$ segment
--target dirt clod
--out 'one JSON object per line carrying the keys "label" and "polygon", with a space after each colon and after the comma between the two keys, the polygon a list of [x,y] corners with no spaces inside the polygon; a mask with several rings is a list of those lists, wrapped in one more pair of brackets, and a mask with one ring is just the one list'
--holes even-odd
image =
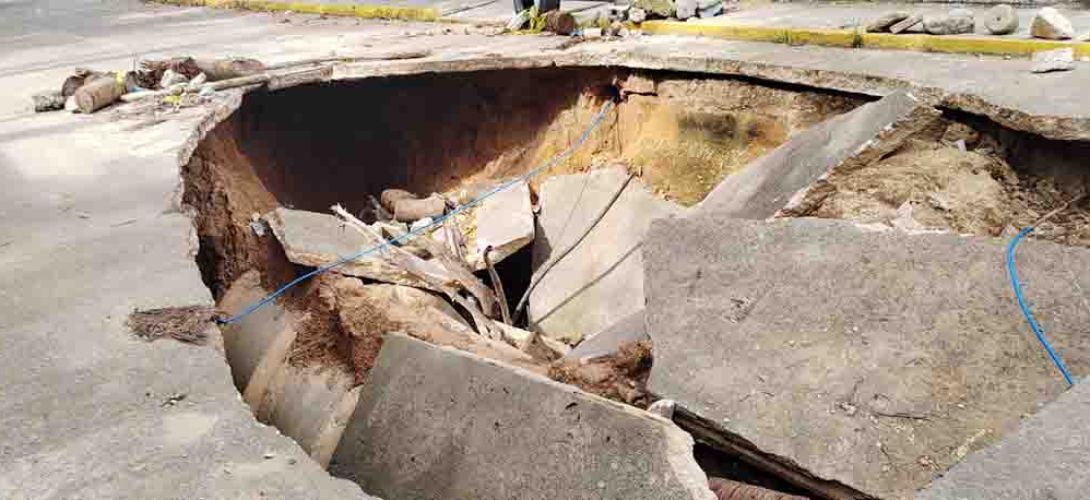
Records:
{"label": "dirt clod", "polygon": [[548,376],[557,381],[577,386],[586,391],[604,397],[643,408],[650,404],[650,398],[646,386],[652,363],[651,342],[643,341],[624,344],[616,354],[599,358],[587,364],[580,364],[576,361],[559,361],[550,366]]}
{"label": "dirt clod", "polygon": [[136,336],[149,342],[163,338],[170,338],[182,342],[200,345],[206,342],[209,328],[213,327],[215,316],[214,308],[207,306],[186,306],[182,307],[171,307],[147,310],[143,311],[137,310],[130,314],[127,325]]}

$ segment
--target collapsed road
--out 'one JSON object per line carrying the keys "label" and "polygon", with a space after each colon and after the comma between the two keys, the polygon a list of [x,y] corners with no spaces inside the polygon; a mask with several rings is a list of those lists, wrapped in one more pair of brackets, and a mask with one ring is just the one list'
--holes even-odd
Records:
{"label": "collapsed road", "polygon": [[[1087,480],[1075,468],[1086,455],[1063,434],[1079,435],[1088,362],[1090,206],[1084,156],[1090,123],[1075,105],[1056,117],[997,83],[974,94],[948,92],[932,75],[906,81],[784,64],[698,56],[724,42],[628,40],[609,50],[594,46],[487,57],[420,50],[421,58],[318,63],[313,71],[217,91],[173,110],[126,102],[73,121],[71,115],[18,118],[12,124],[53,123],[83,153],[102,136],[116,143],[76,164],[61,150],[50,167],[20,168],[42,139],[16,136],[3,142],[13,185],[39,187],[13,194],[11,214],[36,223],[12,225],[8,264],[40,272],[11,272],[2,288],[15,306],[5,328],[4,446],[0,493],[12,498],[250,496],[331,498],[1026,498],[1043,490],[1056,498],[1076,498]],[[46,268],[31,250],[53,244],[66,248],[70,264]],[[468,34],[459,42],[503,51],[490,37]],[[99,183],[116,176],[119,198],[104,202]],[[690,57],[663,57],[680,42],[692,46]],[[59,212],[62,218],[29,219],[29,209]],[[1037,338],[1022,313],[1044,328]],[[1053,90],[1079,82],[1056,79]]]}

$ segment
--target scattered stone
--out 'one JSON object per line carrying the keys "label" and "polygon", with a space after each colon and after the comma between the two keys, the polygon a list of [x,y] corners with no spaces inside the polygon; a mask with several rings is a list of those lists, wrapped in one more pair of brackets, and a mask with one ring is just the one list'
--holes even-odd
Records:
{"label": "scattered stone", "polygon": [[1016,10],[1011,5],[997,5],[989,9],[985,12],[983,21],[985,28],[990,34],[997,35],[1004,35],[1013,33],[1017,30],[1019,23]]}
{"label": "scattered stone", "polygon": [[647,410],[648,412],[664,418],[668,420],[672,420],[676,404],[675,400],[667,399],[660,399],[649,406]]}
{"label": "scattered stone", "polygon": [[868,23],[864,28],[866,32],[882,32],[889,31],[890,27],[910,17],[912,15],[908,12],[900,11],[896,11],[887,13]]}
{"label": "scattered stone", "polygon": [[627,30],[622,22],[615,20],[611,22],[609,29],[609,35],[614,37],[623,36]]}
{"label": "scattered stone", "polygon": [[919,113],[934,113],[933,109],[922,104],[908,93],[897,91],[878,101],[866,104],[844,114],[829,119],[793,136],[779,147],[749,164],[741,170],[725,178],[696,208],[696,213],[717,213],[728,214],[734,217],[762,219],[770,217],[791,204],[796,196],[802,196],[812,183],[871,142],[879,133],[896,122],[910,119]]}
{"label": "scattered stone", "polygon": [[605,329],[586,338],[567,354],[566,359],[582,362],[586,362],[614,354],[619,350],[621,346],[629,343],[649,340],[644,323],[644,311],[641,310],[624,318]]}
{"label": "scattered stone", "polygon": [[483,254],[485,248],[492,247],[489,257],[493,263],[501,262],[519,250],[533,242],[535,235],[535,224],[529,186],[523,181],[482,201],[475,214],[476,224],[476,241],[473,253],[466,258],[468,264],[476,270],[486,269]]}
{"label": "scattered stone", "polygon": [[693,438],[670,423],[651,416],[644,411],[594,396],[523,370],[457,350],[431,345],[400,334],[389,334],[363,388],[358,405],[329,467],[334,475],[357,481],[366,492],[383,497],[400,499],[471,498],[486,500],[520,498],[714,499],[704,473],[692,457]]}
{"label": "scattered stone", "polygon": [[1043,73],[1057,71],[1068,71],[1074,69],[1074,49],[1069,47],[1050,50],[1034,52],[1032,57],[1033,63],[1031,70],[1034,73]]}
{"label": "scattered stone", "polygon": [[550,10],[544,16],[544,31],[566,36],[575,32],[577,25],[575,18],[571,13],[563,12],[559,10]]}
{"label": "scattered stone", "polygon": [[926,32],[933,35],[948,35],[972,33],[974,30],[974,20],[972,12],[966,9],[954,9],[945,15],[935,15],[925,16],[923,20],[923,27]]}
{"label": "scattered stone", "polygon": [[[768,222],[700,214],[692,217],[654,222],[645,240],[647,323],[656,354],[648,387],[652,393],[677,400],[678,406],[711,422],[725,422],[725,429],[770,456],[781,457],[818,478],[841,483],[878,498],[909,498],[959,460],[952,451],[987,428],[999,436],[1067,388],[1029,331],[1013,298],[1005,271],[1006,242],[990,238],[867,230],[849,222],[823,219],[784,219]],[[1090,273],[1071,273],[1070,269],[1090,269],[1090,250],[1028,240],[1018,253],[1018,274],[1032,291],[1035,315],[1048,321],[1049,340],[1078,377],[1090,370],[1090,345],[1084,341],[1090,312],[1073,291],[1090,287]],[[831,450],[852,460],[829,460]],[[929,467],[919,467],[916,459],[929,456]],[[853,412],[839,410],[841,402],[857,409]]]}
{"label": "scattered stone", "polygon": [[1043,7],[1038,12],[1032,21],[1030,31],[1031,36],[1044,39],[1061,40],[1071,39],[1074,35],[1074,29],[1070,21],[1053,7]]}
{"label": "scattered stone", "polygon": [[919,24],[923,21],[923,16],[919,14],[914,14],[896,23],[890,27],[889,31],[894,34],[899,34]]}
{"label": "scattered stone", "polygon": [[705,19],[715,17],[721,15],[724,11],[724,4],[723,0],[700,0],[698,8],[698,14],[701,19]]}
{"label": "scattered stone", "polygon": [[35,112],[45,112],[59,110],[63,110],[65,105],[66,97],[59,91],[47,91],[34,94],[32,97]]}
{"label": "scattered stone", "polygon": [[675,15],[678,20],[686,20],[697,15],[698,5],[698,0],[675,0]]}
{"label": "scattered stone", "polygon": [[633,7],[628,14],[628,19],[634,23],[639,24],[645,21],[647,17],[647,11],[641,8]]}
{"label": "scattered stone", "polygon": [[[588,334],[601,330],[643,309],[643,286],[640,246],[645,231],[653,218],[682,214],[682,207],[654,196],[638,179],[633,179],[602,219],[581,243],[543,277],[529,297],[528,317],[533,329],[547,336],[573,343]],[[533,260],[535,269],[566,248],[589,226],[629,175],[622,166],[612,166],[592,170],[587,173],[554,177],[544,181],[539,190],[539,231],[533,245]]]}
{"label": "scattered stone", "polygon": [[673,0],[634,0],[632,4],[634,9],[642,9],[647,15],[662,18],[669,18],[674,16],[676,10],[675,5]]}

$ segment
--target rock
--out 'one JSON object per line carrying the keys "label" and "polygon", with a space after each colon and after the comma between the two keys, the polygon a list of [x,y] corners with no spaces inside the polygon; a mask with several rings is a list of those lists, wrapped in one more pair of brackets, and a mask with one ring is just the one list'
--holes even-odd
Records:
{"label": "rock", "polygon": [[[365,249],[379,245],[380,241],[344,227],[340,220],[332,215],[289,209],[280,207],[262,218],[279,240],[289,261],[296,264],[314,267],[329,265],[345,257],[352,256]],[[429,286],[392,263],[378,250],[334,268],[334,272],[390,283],[429,288]],[[437,275],[448,275],[443,267],[426,260],[430,273]]]}
{"label": "rock", "polygon": [[47,91],[34,94],[32,97],[35,112],[43,112],[59,110],[64,110],[66,98],[60,91]]}
{"label": "rock", "polygon": [[616,353],[622,345],[633,342],[649,340],[644,323],[644,311],[640,310],[618,321],[607,328],[588,337],[581,342],[565,356],[566,359],[584,362],[589,361]]}
{"label": "rock", "polygon": [[641,8],[634,7],[629,10],[628,17],[629,20],[634,23],[639,24],[645,21],[647,17],[647,11]]}
{"label": "rock", "polygon": [[169,68],[164,71],[158,86],[162,89],[167,89],[177,84],[183,84],[188,82],[189,80],[185,75],[178,73]]}
{"label": "rock", "polygon": [[1013,33],[1017,30],[1019,23],[1017,13],[1013,7],[1009,5],[996,5],[985,12],[983,21],[985,28],[989,34],[998,35],[1004,35]]}
{"label": "rock", "polygon": [[404,198],[398,199],[392,202],[394,219],[400,222],[411,222],[426,218],[436,218],[443,215],[447,209],[446,202],[441,196],[434,195],[427,198],[420,199],[410,198]]}
{"label": "rock", "polygon": [[489,245],[493,249],[489,257],[493,263],[500,262],[532,242],[535,235],[535,223],[528,184],[523,181],[509,188],[483,200],[475,213],[476,239],[473,253],[466,256],[467,263],[476,270],[486,269],[482,253]]}
{"label": "rock", "polygon": [[[653,17],[666,18],[673,17],[675,13],[675,5],[673,0],[634,0],[632,3],[634,9],[642,9],[648,16]],[[632,18],[632,13],[630,10],[630,19],[634,22],[638,22]]]}
{"label": "rock", "polygon": [[698,5],[698,0],[675,0],[675,15],[678,20],[686,20],[697,15]]}
{"label": "rock", "polygon": [[923,16],[919,14],[914,14],[896,23],[890,27],[889,31],[894,34],[899,34],[919,24],[923,21]]}
{"label": "rock", "polygon": [[1032,21],[1030,31],[1031,36],[1044,39],[1062,40],[1071,39],[1074,35],[1074,29],[1070,21],[1053,7],[1043,7],[1038,12]]}
{"label": "rock", "polygon": [[930,34],[937,35],[947,35],[971,33],[974,31],[974,20],[972,12],[966,9],[954,9],[945,15],[935,15],[925,16],[923,20],[923,26],[925,31]]}
{"label": "rock", "polygon": [[705,475],[692,456],[693,438],[667,421],[636,408],[616,403],[516,368],[453,349],[435,346],[396,333],[388,335],[375,365],[363,387],[358,406],[329,466],[333,475],[354,480],[368,492],[385,498],[408,499],[470,498],[482,500],[563,498],[567,499],[622,498],[635,500],[684,499],[714,500]]}
{"label": "rock", "polygon": [[[407,199],[419,199],[414,193],[401,189],[385,189],[380,194],[380,205],[392,214],[395,209],[394,204],[400,200]],[[526,15],[527,22],[529,19],[529,12]]]}
{"label": "rock", "polygon": [[667,399],[660,399],[649,406],[647,410],[649,412],[664,418],[668,420],[672,420],[676,404],[675,400]]}
{"label": "rock", "polygon": [[[849,222],[823,219],[782,219],[769,222],[702,214],[691,217],[654,222],[645,240],[647,324],[655,349],[648,390],[711,422],[722,422],[726,430],[768,455],[781,457],[816,477],[838,482],[877,498],[909,498],[960,459],[954,451],[986,428],[991,436],[978,447],[1003,434],[1067,389],[1030,332],[1012,295],[1005,268],[1006,241],[949,234],[910,234],[861,228]],[[1049,339],[1078,377],[1090,372],[1090,343],[1086,342],[1090,313],[1074,290],[1090,288],[1090,273],[1069,271],[1090,269],[1090,250],[1028,240],[1017,254],[1018,273],[1030,293],[1036,318],[1046,318]],[[832,451],[851,460],[829,460]]]}
{"label": "rock", "polygon": [[1057,71],[1066,71],[1074,69],[1074,50],[1068,47],[1058,49],[1034,52],[1032,57],[1033,65],[1031,69],[1032,73],[1043,73]]}
{"label": "rock", "polygon": [[[642,309],[643,305],[643,285],[640,245],[651,218],[682,214],[681,207],[656,197],[637,179],[633,179],[600,222],[579,245],[545,275],[529,298],[528,317],[533,329],[547,336],[572,343],[591,333],[597,332]],[[554,177],[544,181],[539,190],[538,232],[533,245],[534,270],[574,242],[593,221],[628,176],[623,167],[613,166],[592,170],[587,173]]]}
{"label": "rock", "polygon": [[704,19],[718,16],[724,12],[724,7],[723,0],[700,0],[698,7],[699,18]]}
{"label": "rock", "polygon": [[[1016,433],[1003,439],[996,445],[970,454],[967,459],[950,469],[946,474],[915,496],[919,500],[943,500],[955,498],[969,500],[1020,499],[1031,498],[1043,491],[1048,498],[1060,500],[1076,500],[1084,498],[1090,486],[1090,454],[1086,453],[1086,441],[1083,437],[1090,435],[1090,421],[1084,417],[1090,413],[1090,386],[1084,378],[1036,414],[1024,421]],[[968,452],[981,447],[994,438],[988,429],[982,429],[966,448],[957,449]]]}
{"label": "rock", "polygon": [[550,10],[544,16],[544,30],[550,32],[565,36],[570,35],[575,31],[577,24],[574,16],[570,13],[564,12],[557,10]]}
{"label": "rock", "polygon": [[863,105],[849,112],[829,119],[793,136],[776,149],[750,163],[739,171],[725,178],[696,208],[696,213],[724,213],[734,217],[764,219],[772,216],[789,205],[795,197],[802,196],[808,186],[872,141],[879,133],[899,120],[913,120],[916,115],[935,112],[905,92],[894,92],[881,100]]}
{"label": "rock", "polygon": [[866,32],[882,32],[889,31],[890,27],[910,17],[911,13],[902,11],[895,11],[893,12],[887,13],[868,23],[864,28]]}

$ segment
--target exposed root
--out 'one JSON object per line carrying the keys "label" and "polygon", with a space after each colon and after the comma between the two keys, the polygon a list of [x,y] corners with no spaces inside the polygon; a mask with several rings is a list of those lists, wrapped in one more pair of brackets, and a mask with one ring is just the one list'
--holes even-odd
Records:
{"label": "exposed root", "polygon": [[137,310],[130,314],[126,324],[130,328],[134,335],[149,342],[163,338],[168,338],[187,343],[201,345],[206,342],[209,328],[213,327],[215,316],[215,309],[208,306],[186,306],[182,307],[171,307],[147,310],[143,311]]}

